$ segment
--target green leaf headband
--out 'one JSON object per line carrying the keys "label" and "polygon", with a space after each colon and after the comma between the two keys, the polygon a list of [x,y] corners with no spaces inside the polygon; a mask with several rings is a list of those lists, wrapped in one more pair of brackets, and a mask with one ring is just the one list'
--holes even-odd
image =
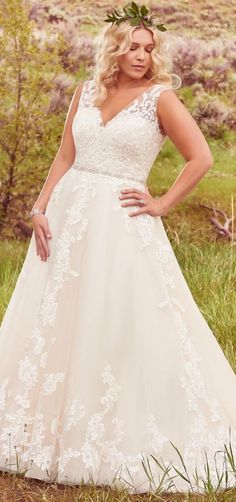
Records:
{"label": "green leaf headband", "polygon": [[148,27],[149,26],[156,28],[161,31],[167,31],[163,24],[159,24],[155,25],[155,20],[150,11],[144,4],[140,8],[133,0],[132,3],[123,8],[123,13],[119,13],[115,7],[111,13],[107,13],[107,18],[103,21],[110,22],[119,26],[121,22],[126,20],[130,20],[131,26],[138,26],[142,22],[144,26]]}

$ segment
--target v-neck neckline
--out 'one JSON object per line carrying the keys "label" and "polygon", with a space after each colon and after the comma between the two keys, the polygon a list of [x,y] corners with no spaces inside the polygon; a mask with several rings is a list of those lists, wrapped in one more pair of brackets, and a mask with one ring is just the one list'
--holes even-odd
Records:
{"label": "v-neck neckline", "polygon": [[[119,111],[109,120],[105,123],[104,123],[102,115],[101,109],[95,105],[92,106],[97,110],[99,117],[100,126],[103,130],[104,129],[112,122],[118,117],[126,110],[130,108],[133,104],[133,103],[141,101],[143,97],[148,91],[152,90],[155,86],[159,85],[161,84],[155,84],[147,88],[135,98],[131,100],[128,104]],[[94,85],[94,80],[93,83]]]}

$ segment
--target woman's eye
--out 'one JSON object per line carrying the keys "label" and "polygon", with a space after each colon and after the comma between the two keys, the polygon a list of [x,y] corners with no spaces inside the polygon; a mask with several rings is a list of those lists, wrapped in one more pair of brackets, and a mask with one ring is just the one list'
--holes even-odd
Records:
{"label": "woman's eye", "polygon": [[[131,47],[130,49],[131,51],[136,50],[136,47]],[[149,54],[152,50],[153,49],[146,49],[146,50]]]}

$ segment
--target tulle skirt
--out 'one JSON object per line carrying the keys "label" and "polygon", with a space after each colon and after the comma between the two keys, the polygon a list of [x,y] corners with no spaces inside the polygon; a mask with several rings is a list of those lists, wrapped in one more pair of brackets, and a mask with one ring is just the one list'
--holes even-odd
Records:
{"label": "tulle skirt", "polygon": [[[48,481],[79,484],[83,481],[125,487],[135,494],[155,489],[164,475],[164,486],[170,491],[201,490],[207,459],[213,484],[218,482],[216,463],[220,472],[225,466],[224,444],[231,445],[236,454],[236,376],[193,298],[168,239],[161,218],[145,214],[130,218],[129,213],[138,207],[122,207],[119,198],[121,188],[135,187],[145,191],[146,185],[133,180],[78,170],[72,167],[59,181],[52,192],[46,211],[52,236],[49,241],[50,256],[45,263],[37,256],[34,235],[30,240],[28,251],[0,329],[0,469],[16,471],[16,453],[27,476]],[[236,476],[232,472],[227,483],[234,487]],[[147,468],[151,468],[152,482]],[[196,471],[200,480],[196,484]]]}

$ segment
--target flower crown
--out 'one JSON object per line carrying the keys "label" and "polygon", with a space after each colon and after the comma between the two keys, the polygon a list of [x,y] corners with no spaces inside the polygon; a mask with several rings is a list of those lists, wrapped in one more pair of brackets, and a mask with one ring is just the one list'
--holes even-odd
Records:
{"label": "flower crown", "polygon": [[130,20],[131,26],[138,26],[142,22],[144,26],[148,27],[149,26],[156,28],[161,31],[167,31],[163,24],[155,24],[155,19],[148,8],[144,4],[140,7],[133,1],[125,7],[123,7],[123,13],[120,13],[114,8],[111,13],[107,13],[107,17],[104,21],[108,23],[109,22],[113,24],[119,25],[122,21]]}

